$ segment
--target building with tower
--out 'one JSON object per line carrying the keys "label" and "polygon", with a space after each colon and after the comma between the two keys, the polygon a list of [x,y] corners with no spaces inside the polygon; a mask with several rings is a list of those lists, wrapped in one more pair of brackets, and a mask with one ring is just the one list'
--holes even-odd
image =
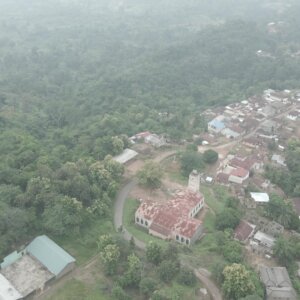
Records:
{"label": "building with tower", "polygon": [[194,243],[201,235],[203,231],[203,227],[202,222],[195,218],[198,213],[204,206],[204,198],[200,191],[200,174],[195,170],[191,172],[187,189],[176,194],[174,198],[164,203],[160,203],[153,201],[142,201],[135,214],[135,223],[143,227],[148,229],[148,233],[154,236],[167,240],[174,240],[181,244],[190,245]]}

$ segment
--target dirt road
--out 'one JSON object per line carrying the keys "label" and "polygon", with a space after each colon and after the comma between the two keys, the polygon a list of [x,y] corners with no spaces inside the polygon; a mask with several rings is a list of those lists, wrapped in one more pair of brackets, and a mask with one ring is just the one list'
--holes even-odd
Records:
{"label": "dirt road", "polygon": [[[130,192],[138,183],[136,178],[133,178],[127,183],[122,187],[117,196],[114,207],[114,224],[116,231],[121,229],[123,234],[123,238],[128,241],[133,237],[136,246],[144,251],[146,247],[145,243],[137,239],[123,227],[123,215],[124,205],[127,198]],[[187,265],[194,270],[195,274],[197,277],[203,284],[207,289],[214,300],[222,300],[221,292],[215,284],[210,278],[210,272],[204,269],[194,269],[193,266]],[[154,159],[155,162],[160,162],[164,159],[176,153],[175,151],[163,153]]]}

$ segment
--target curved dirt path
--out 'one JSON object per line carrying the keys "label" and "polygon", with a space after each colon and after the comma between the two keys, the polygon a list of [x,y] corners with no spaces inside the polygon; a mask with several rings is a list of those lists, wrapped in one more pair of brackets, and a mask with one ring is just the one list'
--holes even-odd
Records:
{"label": "curved dirt path", "polygon": [[[133,237],[136,245],[139,249],[145,250],[147,245],[143,242],[137,239],[123,227],[123,215],[124,205],[127,198],[132,189],[138,184],[137,178],[133,178],[122,187],[117,195],[114,207],[114,225],[117,232],[121,227],[122,231],[123,238],[128,241]],[[196,269],[191,266],[188,266],[193,269],[197,278],[202,282],[209,292],[213,300],[223,300],[220,290],[210,278],[210,272],[205,269]],[[165,155],[161,155],[155,159],[156,162],[160,162],[164,159],[174,154],[174,150],[173,152],[165,153]]]}

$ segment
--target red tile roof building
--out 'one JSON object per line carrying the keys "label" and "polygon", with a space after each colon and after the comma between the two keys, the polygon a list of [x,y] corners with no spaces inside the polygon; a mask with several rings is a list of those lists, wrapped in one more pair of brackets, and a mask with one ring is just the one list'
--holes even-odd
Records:
{"label": "red tile roof building", "polygon": [[[190,245],[198,239],[202,232],[203,227],[202,222],[194,218],[204,205],[204,196],[198,191],[194,191],[195,183],[195,176],[192,178],[190,177],[189,183],[189,188],[184,192],[177,193],[174,198],[164,203],[159,203],[152,201],[143,201],[135,213],[135,223],[148,229],[149,234],[150,234],[163,239],[174,240],[183,244]],[[197,174],[196,179],[201,179]]]}
{"label": "red tile roof building", "polygon": [[255,225],[250,224],[247,222],[243,220],[241,220],[239,224],[236,228],[234,232],[234,238],[242,242],[244,242],[250,238],[253,234],[255,229]]}

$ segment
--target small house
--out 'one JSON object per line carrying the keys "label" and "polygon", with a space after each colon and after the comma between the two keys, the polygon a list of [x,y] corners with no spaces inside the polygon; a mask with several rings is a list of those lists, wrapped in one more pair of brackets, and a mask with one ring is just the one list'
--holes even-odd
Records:
{"label": "small house", "polygon": [[234,183],[239,184],[243,184],[249,177],[249,171],[243,168],[239,167],[233,170],[232,170],[229,176],[228,181]]}

